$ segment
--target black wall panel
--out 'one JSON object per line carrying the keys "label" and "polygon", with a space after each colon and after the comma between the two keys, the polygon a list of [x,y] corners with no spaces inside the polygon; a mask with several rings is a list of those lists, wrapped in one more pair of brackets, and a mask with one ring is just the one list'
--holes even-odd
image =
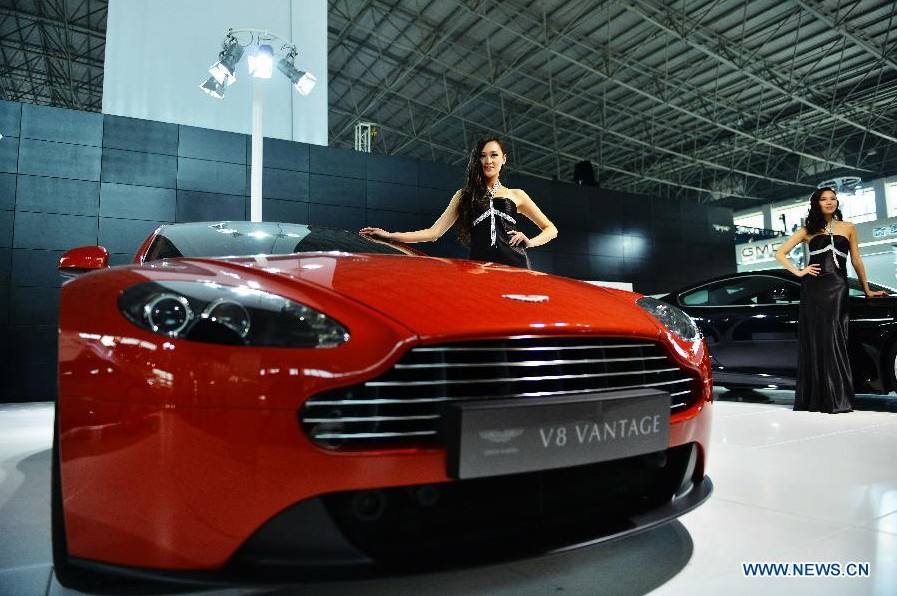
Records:
{"label": "black wall panel", "polygon": [[625,279],[622,275],[622,260],[618,257],[604,256],[597,254],[589,254],[590,272],[588,279],[598,280],[621,281]]}
{"label": "black wall panel", "polygon": [[[541,271],[555,271],[555,255],[547,250],[535,250],[529,252],[530,265],[534,270]],[[456,256],[463,257],[463,253]]]}
{"label": "black wall panel", "polygon": [[262,193],[265,198],[269,198],[307,202],[309,198],[309,174],[303,171],[269,168],[267,166],[263,168]]}
{"label": "black wall panel", "polygon": [[97,215],[99,211],[99,193],[100,183],[96,181],[74,180],[62,178],[52,178],[40,176],[19,175],[16,194],[16,210],[62,214],[83,215]]}
{"label": "black wall panel", "polygon": [[248,136],[240,134],[186,126],[179,126],[178,156],[213,161],[247,165]]}
{"label": "black wall panel", "polygon": [[265,198],[263,201],[263,215],[265,220],[293,223],[309,223],[309,203],[290,200],[285,200]]}
{"label": "black wall panel", "polygon": [[353,230],[357,230],[367,225],[365,209],[361,207],[350,207],[330,205],[313,202],[309,204],[309,214],[308,223],[324,226]]}
{"label": "black wall panel", "polygon": [[589,247],[588,251],[590,255],[609,257],[616,259],[623,259],[623,238],[622,234],[600,233],[590,233],[588,237],[589,239]]}
{"label": "black wall panel", "polygon": [[13,286],[10,290],[10,320],[16,325],[35,325],[52,326],[57,323],[59,289],[42,287],[17,287]]}
{"label": "black wall panel", "polygon": [[102,156],[102,182],[107,182],[143,186],[150,186],[168,188],[176,188],[178,163],[176,156],[104,148]]}
{"label": "black wall panel", "polygon": [[11,277],[12,250],[9,248],[0,248],[0,286],[7,287],[10,285]]}
{"label": "black wall panel", "polygon": [[263,142],[263,157],[264,167],[302,172],[309,172],[309,145],[277,139],[265,138]]}
{"label": "black wall panel", "polygon": [[97,218],[89,216],[26,212],[20,211],[15,213],[15,225],[13,243],[13,247],[17,249],[42,249],[63,250],[73,247],[93,244],[97,243]]}
{"label": "black wall panel", "polygon": [[20,143],[18,138],[5,136],[0,142],[0,172],[14,173],[18,172],[19,146]]}
{"label": "black wall panel", "polygon": [[[177,221],[242,220],[249,216],[251,141],[247,135],[163,123],[0,101],[0,244],[0,335],[7,358],[0,360],[0,402],[48,399],[55,397],[56,331],[60,278],[55,266],[64,249],[98,243],[107,247],[112,264],[127,264],[146,235],[160,224]],[[728,210],[518,175],[511,162],[502,183],[525,190],[561,231],[557,241],[529,250],[534,269],[585,279],[633,282],[637,291],[652,293],[668,290],[698,279],[735,270],[731,236],[732,213]],[[318,224],[356,230],[368,224],[399,232],[430,227],[463,183],[465,164],[448,165],[270,139],[264,139],[263,210],[265,220]],[[468,254],[451,229],[438,241],[415,246],[432,256],[462,258]],[[539,230],[521,215],[519,228],[532,236]]]}
{"label": "black wall panel", "polygon": [[[100,181],[101,157],[101,148],[97,146],[76,145],[67,143],[22,138],[20,142],[18,173],[41,176],[96,181]],[[6,143],[5,137],[0,144]]]}
{"label": "black wall panel", "polygon": [[418,208],[419,212],[433,215],[431,223],[444,211],[458,188],[446,189],[418,186]]}
{"label": "black wall panel", "polygon": [[13,224],[15,215],[13,211],[7,210],[0,210],[0,247],[11,247],[13,242],[14,225]]}
{"label": "black wall panel", "polygon": [[[4,337],[8,335],[8,331],[7,327],[8,323],[9,291],[11,288],[0,286],[0,326],[0,337]],[[0,399],[0,401],[22,401],[4,391],[4,399]],[[5,340],[4,349],[8,348],[12,349],[14,345]],[[4,385],[8,382],[9,375],[4,375],[3,380]],[[37,399],[43,399],[47,396],[31,396]]]}
{"label": "black wall panel", "polygon": [[55,325],[37,328],[33,327],[13,326],[9,331],[9,339],[16,348],[11,356],[22,363],[33,362],[55,363],[58,331]]}
{"label": "black wall panel", "polygon": [[367,159],[370,155],[351,150],[332,148],[315,145],[310,145],[310,167],[309,171],[313,174],[321,174],[347,178],[366,179],[367,171]]}
{"label": "black wall panel", "polygon": [[60,108],[29,104],[22,104],[20,138],[25,139],[34,139],[100,147],[103,140],[103,116],[97,113],[76,111]]}
{"label": "black wall panel", "polygon": [[369,180],[366,187],[368,208],[418,214],[419,210],[418,205],[418,187],[414,186]]}
{"label": "black wall panel", "polygon": [[209,193],[236,195],[242,196],[246,194],[247,173],[245,165],[181,157],[177,157],[177,186],[179,190],[197,191]]}
{"label": "black wall panel", "polygon": [[549,245],[554,252],[578,255],[588,255],[590,250],[590,234],[587,232],[573,229],[561,234]]}
{"label": "black wall panel", "polygon": [[[405,213],[397,211],[390,211],[375,209],[366,209],[366,221],[371,225],[389,230],[414,230],[422,228],[419,216],[415,213]],[[423,244],[417,248],[424,250]]]}
{"label": "black wall panel", "polygon": [[176,213],[178,222],[221,220],[246,220],[248,213],[248,207],[246,198],[242,196],[220,194],[182,190],[177,190],[177,209]]}
{"label": "black wall panel", "polygon": [[4,173],[0,173],[0,210],[12,210],[15,206],[15,202],[17,182],[17,178],[15,174]]}
{"label": "black wall panel", "polygon": [[23,104],[17,102],[13,102],[0,100],[0,134],[3,134],[4,138],[15,137],[20,137],[21,116]]}
{"label": "black wall panel", "polygon": [[135,150],[148,153],[174,155],[178,155],[178,125],[139,119],[113,116],[106,115],[104,120],[103,133],[103,147],[113,149]]}
{"label": "black wall panel", "polygon": [[13,251],[11,269],[11,285],[15,287],[60,287],[62,277],[57,270],[58,261],[64,250],[57,250],[22,249]]}
{"label": "black wall panel", "polygon": [[172,188],[151,187],[103,182],[100,188],[100,194],[99,215],[105,217],[173,222],[176,220],[176,190]]}
{"label": "black wall panel", "polygon": [[362,179],[312,173],[310,179],[309,203],[359,207],[364,207],[366,203],[366,182]]}
{"label": "black wall panel", "polygon": [[419,162],[404,157],[369,154],[366,160],[366,177],[367,181],[388,182],[416,187],[419,183]]}

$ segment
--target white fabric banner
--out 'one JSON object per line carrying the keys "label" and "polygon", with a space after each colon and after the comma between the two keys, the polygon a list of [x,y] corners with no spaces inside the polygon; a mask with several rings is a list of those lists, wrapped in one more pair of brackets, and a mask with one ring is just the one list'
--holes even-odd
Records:
{"label": "white fabric banner", "polygon": [[[265,0],[261,3],[237,0],[110,0],[107,23],[103,102],[103,113],[250,134],[252,117],[253,85],[260,85],[263,99],[263,135],[267,137],[324,145],[328,145],[327,0]],[[267,30],[293,42],[299,49],[296,68],[312,73],[317,79],[317,85],[308,97],[298,94],[285,76],[276,69],[271,79],[258,80],[248,76],[246,52],[236,69],[237,81],[227,89],[223,99],[214,99],[200,90],[198,86],[209,77],[208,69],[217,60],[226,32],[230,29],[250,28]],[[282,43],[275,38],[270,42],[279,60]],[[242,44],[250,40],[247,33],[236,36]]]}

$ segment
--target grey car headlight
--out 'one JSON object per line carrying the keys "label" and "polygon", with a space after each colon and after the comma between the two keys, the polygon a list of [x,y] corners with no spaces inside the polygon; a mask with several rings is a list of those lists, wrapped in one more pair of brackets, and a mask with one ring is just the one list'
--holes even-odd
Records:
{"label": "grey car headlight", "polygon": [[686,341],[696,341],[702,337],[699,329],[692,319],[683,311],[667,303],[651,297],[646,296],[636,300],[636,304],[654,317],[664,325],[673,333],[680,338]]}
{"label": "grey car headlight", "polygon": [[123,314],[136,325],[163,336],[202,342],[235,345],[320,348],[335,347],[349,340],[348,330],[339,322],[316,310],[287,298],[244,286],[225,286],[214,283],[166,281],[142,283],[128,288],[120,295],[118,303]]}

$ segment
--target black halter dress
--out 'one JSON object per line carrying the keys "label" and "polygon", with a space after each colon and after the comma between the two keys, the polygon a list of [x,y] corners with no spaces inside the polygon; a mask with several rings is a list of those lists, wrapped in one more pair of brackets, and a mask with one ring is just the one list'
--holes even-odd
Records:
{"label": "black halter dress", "polygon": [[515,202],[507,197],[495,197],[490,200],[488,196],[473,203],[473,222],[470,241],[470,260],[493,262],[528,269],[530,265],[525,247],[521,245],[513,246],[509,244],[510,232],[517,231],[516,224],[517,211]]}
{"label": "black halter dress", "polygon": [[818,234],[809,240],[810,256],[809,264],[818,264],[821,268],[818,276],[804,275],[802,282],[799,322],[798,366],[794,410],[816,411],[830,413],[851,412],[854,395],[852,376],[847,347],[849,295],[846,271],[846,262],[850,244],[846,237],[835,234]]}

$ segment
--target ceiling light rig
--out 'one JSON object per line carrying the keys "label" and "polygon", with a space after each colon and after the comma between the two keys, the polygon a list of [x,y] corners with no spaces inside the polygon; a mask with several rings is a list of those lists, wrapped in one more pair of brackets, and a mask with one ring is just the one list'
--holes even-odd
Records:
{"label": "ceiling light rig", "polygon": [[[298,52],[296,45],[281,36],[266,30],[247,28],[227,30],[218,59],[209,69],[210,77],[200,85],[200,89],[212,97],[218,99],[222,99],[227,88],[236,81],[236,67],[243,55],[247,54],[248,71],[252,77],[260,79],[270,79],[273,73],[275,62],[278,70],[286,76],[301,95],[308,95],[314,87],[317,80],[315,76],[308,72],[297,68],[295,62]],[[271,44],[276,40],[284,43],[276,52]],[[246,38],[245,42],[240,38]],[[282,56],[277,60],[278,55]]]}
{"label": "ceiling light rig", "polygon": [[[306,96],[313,90],[317,79],[311,73],[296,68],[295,63],[298,52],[296,45],[283,37],[265,30],[246,28],[231,29],[226,33],[218,59],[209,69],[210,77],[199,86],[201,90],[216,99],[222,99],[228,87],[236,81],[236,67],[245,53],[249,74],[255,79],[271,79],[275,67],[287,77],[301,95]],[[263,106],[261,86],[256,84],[253,88],[251,134],[250,221],[262,221],[263,147]],[[272,43],[276,40],[283,43],[276,52]]]}

